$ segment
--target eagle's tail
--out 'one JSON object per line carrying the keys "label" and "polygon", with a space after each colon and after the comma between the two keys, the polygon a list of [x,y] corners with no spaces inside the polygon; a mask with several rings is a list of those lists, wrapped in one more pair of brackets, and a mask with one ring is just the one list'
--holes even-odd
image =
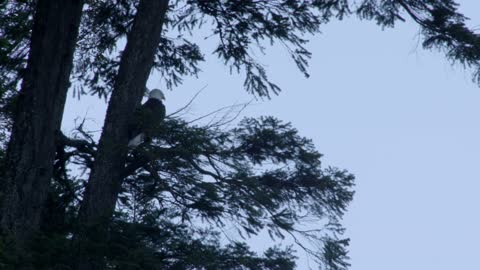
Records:
{"label": "eagle's tail", "polygon": [[128,144],[128,147],[136,147],[140,145],[144,140],[145,139],[145,135],[144,133],[140,133],[131,139]]}

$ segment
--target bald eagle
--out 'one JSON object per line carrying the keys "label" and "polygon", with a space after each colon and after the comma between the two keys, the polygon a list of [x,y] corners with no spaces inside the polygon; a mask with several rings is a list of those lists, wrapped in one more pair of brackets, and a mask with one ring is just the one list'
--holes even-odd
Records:
{"label": "bald eagle", "polygon": [[166,111],[164,104],[161,101],[166,99],[162,91],[158,89],[154,89],[149,92],[149,99],[136,110],[134,114],[133,119],[129,126],[129,140],[128,147],[136,147],[145,141],[150,141],[153,134],[159,127],[165,117]]}

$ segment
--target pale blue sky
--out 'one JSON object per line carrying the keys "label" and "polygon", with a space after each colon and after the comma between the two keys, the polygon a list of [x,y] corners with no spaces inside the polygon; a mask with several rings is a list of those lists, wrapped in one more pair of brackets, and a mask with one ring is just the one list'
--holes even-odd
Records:
{"label": "pale blue sky", "polygon": [[[266,65],[272,80],[282,87],[283,92],[269,101],[257,102],[245,110],[244,116],[273,115],[292,123],[303,135],[313,139],[317,147],[324,156],[324,164],[347,169],[357,176],[356,195],[344,220],[351,243],[350,251],[352,270],[424,270],[479,269],[478,254],[480,239],[480,218],[478,213],[480,182],[479,162],[480,146],[480,88],[472,82],[470,72],[459,66],[451,66],[442,53],[426,51],[421,48],[416,24],[403,22],[394,29],[382,30],[373,23],[350,19],[325,25],[322,34],[312,37],[308,47],[313,53],[309,68],[310,78],[306,80],[296,69],[280,45],[270,49],[261,61]],[[243,77],[230,74],[219,60],[209,56],[198,79],[191,78],[172,92],[167,91],[167,113],[181,107],[201,87],[208,84],[202,95],[197,99],[190,112],[193,117],[229,104],[247,101],[251,98],[242,88]],[[91,128],[100,129],[105,104],[96,102],[94,98],[83,98],[80,103],[69,100],[63,130],[70,130],[74,116],[83,116],[88,108],[88,116],[99,119]],[[473,0],[459,1],[467,16],[472,17],[471,26],[480,25],[480,2]],[[158,78],[152,76],[149,87],[159,87]]]}

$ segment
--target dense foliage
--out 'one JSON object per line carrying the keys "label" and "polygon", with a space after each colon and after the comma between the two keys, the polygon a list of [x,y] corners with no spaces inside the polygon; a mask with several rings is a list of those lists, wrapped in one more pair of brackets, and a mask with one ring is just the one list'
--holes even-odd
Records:
{"label": "dense foliage", "polygon": [[[194,40],[199,38],[196,29],[207,28],[213,35],[207,38],[217,38],[218,44],[213,53],[223,60],[231,70],[240,72],[246,76],[245,86],[248,91],[259,96],[268,96],[272,93],[278,93],[281,89],[267,78],[267,70],[251,55],[255,48],[265,53],[265,43],[282,43],[301,71],[308,77],[307,64],[310,53],[304,46],[308,41],[302,35],[318,33],[322,25],[333,19],[339,19],[356,14],[362,19],[374,20],[383,27],[392,27],[399,21],[404,22],[406,16],[411,17],[421,28],[424,39],[423,46],[428,49],[437,48],[445,51],[448,59],[475,68],[475,79],[478,79],[480,51],[477,34],[465,25],[468,18],[458,12],[458,5],[452,0],[366,0],[355,3],[345,0],[313,1],[244,1],[238,0],[218,1],[176,0],[172,1],[163,35],[155,61],[155,68],[162,76],[167,87],[171,88],[182,82],[182,77],[196,75],[200,72],[200,65],[204,58],[204,53]],[[119,61],[118,57],[122,42],[130,28],[135,14],[136,1],[89,1],[85,8],[77,50],[75,71],[73,77],[77,90],[83,93],[89,92],[105,96],[111,88]],[[1,93],[18,86],[19,72],[25,64],[28,51],[28,40],[34,6],[33,1],[5,1],[0,4],[1,13],[0,18],[0,64],[2,80]]]}
{"label": "dense foliage", "polygon": [[[434,48],[445,49],[448,59],[475,68],[475,79],[478,79],[480,52],[477,34],[466,27],[465,23],[468,19],[457,11],[457,4],[450,0],[364,0],[357,4],[346,0],[318,1],[245,1],[238,0],[222,1],[206,1],[178,0],[171,6],[172,10],[168,14],[168,26],[164,31],[164,36],[158,50],[155,68],[163,76],[166,86],[170,88],[181,82],[183,76],[197,75],[200,70],[199,65],[204,59],[202,51],[191,38],[202,38],[196,34],[198,28],[210,28],[211,38],[218,38],[218,44],[213,52],[232,70],[245,75],[244,85],[246,90],[261,97],[268,97],[272,94],[278,94],[281,88],[269,80],[264,66],[251,53],[257,51],[264,53],[266,49],[265,44],[281,43],[301,71],[308,77],[308,60],[312,54],[303,46],[308,42],[303,35],[319,33],[322,25],[333,19],[340,19],[355,14],[362,19],[374,20],[383,27],[393,27],[397,21],[405,21],[404,16],[410,16],[421,28],[424,39],[423,46],[427,49]],[[90,90],[98,94],[105,94],[105,83],[111,82],[113,71],[118,63],[114,53],[119,39],[125,36],[133,18],[133,4],[129,1],[120,1],[120,6],[107,0],[100,3],[93,3],[84,24],[82,39],[85,46],[79,46],[79,75]],[[83,77],[86,71],[96,71],[88,78]]]}
{"label": "dense foliage", "polygon": [[11,127],[11,122],[14,104],[14,99],[18,90],[18,84],[21,79],[22,71],[25,67],[29,46],[28,40],[32,26],[31,22],[31,18],[34,6],[31,2],[23,4],[13,4],[8,1],[2,1],[0,4],[0,145],[3,150],[8,139],[8,131]]}
{"label": "dense foliage", "polygon": [[[339,221],[352,197],[353,176],[345,171],[332,168],[321,169],[320,155],[309,140],[302,137],[291,126],[272,117],[258,119],[245,119],[234,129],[225,131],[216,126],[192,126],[179,119],[168,119],[158,132],[152,144],[145,144],[131,153],[125,171],[125,180],[120,194],[115,221],[110,228],[112,236],[111,244],[116,246],[115,251],[132,251],[128,246],[137,244],[152,256],[151,260],[159,265],[166,265],[162,253],[167,253],[174,258],[182,256],[189,260],[201,260],[192,253],[193,258],[181,254],[193,244],[205,246],[207,254],[242,252],[251,260],[261,262],[243,244],[235,242],[223,249],[218,244],[218,234],[226,228],[235,228],[235,235],[252,236],[266,229],[273,239],[292,236],[313,255],[333,269],[344,269],[346,255],[345,246],[349,242],[337,237],[344,232]],[[77,177],[77,173],[68,171],[68,163],[72,162],[88,171],[95,153],[96,142],[89,140],[88,134],[80,133],[81,138],[72,139],[64,138],[65,150],[56,165],[55,190],[49,205],[52,215],[48,217],[46,231],[69,235],[85,181]],[[284,251],[280,257],[282,267],[293,266],[291,252]],[[208,234],[199,239],[213,238],[205,243],[193,237],[198,234]],[[313,240],[315,249],[296,238]],[[265,255],[277,257],[279,249],[273,249]],[[309,224],[313,228],[301,229],[297,224]],[[220,263],[222,258],[215,258],[206,262]],[[118,259],[119,254],[111,253],[113,262]],[[324,243],[328,243],[328,253],[323,251]],[[218,266],[212,269],[237,269]],[[142,247],[138,241],[150,244]],[[112,249],[109,245],[99,248]],[[181,245],[174,241],[186,241]],[[265,267],[257,269],[278,269]],[[71,161],[67,157],[75,157]]]}
{"label": "dense foliage", "polygon": [[[192,125],[178,118],[169,118],[158,132],[153,142],[128,152],[114,216],[108,226],[108,241],[100,243],[89,242],[84,252],[103,254],[104,263],[110,269],[295,269],[292,247],[273,247],[261,255],[252,252],[245,243],[234,240],[225,243],[224,230],[233,228],[242,238],[267,231],[272,239],[291,237],[301,247],[314,256],[324,269],[347,269],[347,240],[342,238],[341,218],[353,196],[353,176],[343,170],[321,167],[320,155],[309,140],[300,136],[292,126],[273,117],[265,117],[257,119],[243,119],[235,129],[226,130],[220,125]],[[178,0],[170,2],[160,40],[153,60],[153,67],[162,77],[165,87],[172,89],[185,77],[199,75],[205,52],[196,42],[204,32],[217,41],[213,52],[231,71],[245,75],[244,87],[250,94],[266,99],[280,92],[280,87],[268,79],[266,68],[255,57],[256,52],[264,53],[269,45],[281,43],[302,73],[308,77],[308,60],[312,54],[306,49],[306,35],[319,33],[322,25],[332,20],[355,15],[362,19],[374,20],[382,27],[391,27],[410,16],[421,28],[424,48],[444,50],[449,59],[475,69],[474,78],[480,83],[480,47],[477,34],[465,26],[467,18],[458,12],[456,2],[449,0],[365,0],[356,2],[345,0],[275,0],[271,1],[229,0],[204,1],[198,0]],[[39,269],[68,269],[74,252],[71,241],[78,224],[77,215],[89,183],[88,177],[96,161],[99,144],[80,125],[77,132],[70,137],[58,133],[55,139],[57,144],[54,172],[49,195],[44,208],[41,232],[33,242],[32,253],[20,259],[8,246],[8,239],[0,240],[0,267],[7,269],[29,266]],[[89,1],[84,4],[71,77],[72,90],[78,95],[91,94],[106,98],[114,91],[125,42],[132,28],[139,1],[129,0]],[[0,1],[0,160],[4,159],[4,153],[15,116],[16,102],[27,63],[36,1],[15,1]],[[6,170],[0,162],[0,172]]]}

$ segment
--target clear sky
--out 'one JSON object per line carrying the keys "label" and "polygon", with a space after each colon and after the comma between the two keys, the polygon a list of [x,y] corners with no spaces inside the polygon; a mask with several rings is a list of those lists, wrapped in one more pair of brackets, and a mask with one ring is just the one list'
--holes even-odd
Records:
{"label": "clear sky", "polygon": [[[306,80],[297,70],[281,46],[272,47],[261,60],[266,66],[272,80],[282,87],[283,92],[269,101],[257,101],[244,111],[244,116],[273,115],[290,122],[305,136],[313,139],[320,152],[324,154],[324,164],[345,168],[356,175],[356,195],[344,220],[351,242],[350,253],[352,270],[425,270],[478,269],[478,254],[480,239],[480,218],[478,213],[480,182],[480,87],[471,81],[471,73],[460,66],[451,66],[442,53],[426,51],[421,48],[418,27],[412,23],[400,23],[393,29],[382,30],[372,22],[349,19],[325,25],[322,34],[312,37],[308,47],[313,53],[309,68],[310,78]],[[198,78],[190,78],[173,91],[166,91],[167,114],[184,105],[197,90],[208,83],[207,87],[189,111],[192,118],[214,110],[223,106],[251,100],[242,87],[243,76],[231,75],[219,60],[207,55],[208,62],[202,65],[203,71]],[[74,117],[86,115],[98,119],[90,125],[94,129],[101,129],[105,104],[84,96],[80,102],[69,100],[63,129],[68,132],[72,127]],[[476,0],[458,1],[474,27],[480,25],[480,2]],[[153,76],[148,83],[150,87],[161,87],[158,77]]]}

